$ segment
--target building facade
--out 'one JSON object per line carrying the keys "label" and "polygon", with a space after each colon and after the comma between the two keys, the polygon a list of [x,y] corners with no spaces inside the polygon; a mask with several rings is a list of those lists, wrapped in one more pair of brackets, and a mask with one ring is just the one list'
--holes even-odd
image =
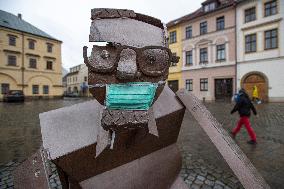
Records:
{"label": "building facade", "polygon": [[167,24],[169,30],[174,27],[179,27],[180,31],[181,47],[179,50],[181,55],[181,78],[183,86],[182,87],[194,93],[199,99],[208,100],[231,98],[235,88],[236,63],[235,42],[235,2],[232,0],[226,1],[212,0],[208,0],[202,3],[202,7],[195,12],[172,21]]}
{"label": "building facade", "polygon": [[259,93],[260,99],[264,101],[284,101],[284,77],[283,73],[284,67],[284,24],[283,20],[284,12],[284,0],[257,0],[251,1],[247,0],[245,1],[239,1],[236,9],[237,19],[237,59],[237,80],[238,88],[244,87],[251,96],[252,94],[252,87],[257,86]]}
{"label": "building facade", "polygon": [[61,66],[61,42],[23,20],[20,14],[16,16],[7,12],[0,10],[0,86],[0,99],[2,99],[4,94],[11,90],[22,90],[26,97],[36,98],[45,97],[45,98],[58,97],[62,96],[63,92]]}
{"label": "building facade", "polygon": [[168,28],[169,43],[169,47],[174,55],[179,56],[180,58],[179,62],[170,65],[169,72],[168,80],[167,82],[169,87],[175,92],[180,88],[183,86],[181,72],[182,66],[181,62],[182,52],[181,47],[182,49],[182,37],[181,39],[182,33],[180,32],[182,32],[181,28],[179,25],[177,25],[173,26]]}
{"label": "building facade", "polygon": [[66,87],[67,89],[66,94],[75,94],[79,96],[90,96],[88,85],[88,69],[86,65],[85,64],[81,64],[70,68],[70,72],[66,75],[66,81],[67,85]]}

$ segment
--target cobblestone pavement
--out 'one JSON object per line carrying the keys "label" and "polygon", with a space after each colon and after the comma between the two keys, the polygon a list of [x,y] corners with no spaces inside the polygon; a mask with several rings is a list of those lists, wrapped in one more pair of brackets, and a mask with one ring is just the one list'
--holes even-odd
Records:
{"label": "cobblestone pavement", "polygon": [[[259,117],[251,116],[251,124],[257,135],[257,145],[253,146],[246,143],[249,137],[244,127],[240,131],[235,140],[240,147],[267,182],[273,189],[280,189],[284,188],[284,127],[284,103],[271,103],[265,104],[255,105],[259,115]],[[236,180],[236,178],[216,148],[205,133],[194,119],[189,112],[186,112],[183,122],[178,141],[180,147],[184,154],[191,154],[192,161],[197,161],[200,159],[205,162],[204,166],[211,165],[224,172],[220,175],[225,174],[233,175]],[[222,102],[216,103],[206,103],[205,105],[228,132],[231,131],[236,124],[239,117],[237,113],[230,115],[230,110],[233,108],[234,104]],[[225,184],[233,179],[225,178],[220,180]],[[239,183],[235,182],[238,186],[229,185],[232,188],[239,187]]]}
{"label": "cobblestone pavement", "polygon": [[[208,137],[188,111],[186,112],[179,137],[178,142],[183,158],[183,165],[180,175],[191,189],[197,188],[226,189],[233,188],[231,189],[243,188],[238,180]],[[281,189],[284,185],[284,145],[283,141],[284,129],[284,104],[278,103],[262,104],[256,106],[259,114],[258,118],[252,116],[251,123],[257,134],[258,144],[254,146],[249,145],[245,142],[249,139],[244,127],[236,138],[237,143],[252,162],[268,183],[272,189]],[[234,104],[220,102],[218,103],[207,103],[206,105],[211,112],[223,126],[226,130],[230,131],[235,125],[238,119],[238,114],[230,115],[229,113]],[[13,188],[13,179],[10,172],[18,165],[19,159],[11,158],[15,160],[8,163],[0,164],[0,189]],[[53,174],[50,178],[50,185],[54,188],[62,188],[56,171],[53,164]],[[36,140],[38,144],[34,147],[34,151],[39,147],[40,143]],[[38,131],[32,131],[38,135],[39,128]],[[30,153],[25,156],[27,157],[33,153]],[[13,155],[17,156],[18,152]],[[8,148],[4,150],[10,150]],[[36,113],[31,113],[35,115]],[[0,142],[1,145],[1,137]]]}

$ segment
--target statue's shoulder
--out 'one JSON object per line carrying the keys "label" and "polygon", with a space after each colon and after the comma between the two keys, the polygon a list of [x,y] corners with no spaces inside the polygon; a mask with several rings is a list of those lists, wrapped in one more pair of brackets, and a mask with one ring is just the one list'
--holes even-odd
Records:
{"label": "statue's shoulder", "polygon": [[76,150],[88,145],[95,143],[97,139],[97,129],[100,124],[101,114],[103,107],[100,103],[95,100],[89,101],[62,108],[57,109],[47,112],[39,114],[40,121],[41,131],[43,142],[43,147],[48,150],[50,154],[52,159],[57,157],[63,154],[69,153]]}
{"label": "statue's shoulder", "polygon": [[177,98],[175,93],[166,85],[165,84],[163,91],[153,105],[154,115],[155,113],[155,118],[159,118],[174,112],[180,110],[184,108],[184,106]]}

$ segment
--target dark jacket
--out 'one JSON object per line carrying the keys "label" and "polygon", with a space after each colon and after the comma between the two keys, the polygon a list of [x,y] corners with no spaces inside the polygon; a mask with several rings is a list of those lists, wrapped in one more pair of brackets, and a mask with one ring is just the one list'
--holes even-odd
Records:
{"label": "dark jacket", "polygon": [[238,111],[238,112],[241,117],[244,116],[248,116],[248,118],[251,114],[251,110],[253,111],[254,115],[257,115],[256,109],[255,108],[248,96],[249,95],[244,94],[240,94],[240,96],[236,104],[231,112],[231,114],[232,114],[237,111]]}

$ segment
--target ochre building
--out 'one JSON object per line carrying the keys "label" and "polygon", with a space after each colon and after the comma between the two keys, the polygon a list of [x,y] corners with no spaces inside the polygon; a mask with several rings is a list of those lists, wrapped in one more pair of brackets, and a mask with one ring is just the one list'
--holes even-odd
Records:
{"label": "ochre building", "polygon": [[61,41],[56,39],[22,19],[21,15],[16,16],[10,13],[0,10],[0,86],[0,100],[2,99],[4,94],[11,90],[22,90],[27,98],[42,98],[40,97],[48,98],[59,97],[63,94],[61,62]]}

